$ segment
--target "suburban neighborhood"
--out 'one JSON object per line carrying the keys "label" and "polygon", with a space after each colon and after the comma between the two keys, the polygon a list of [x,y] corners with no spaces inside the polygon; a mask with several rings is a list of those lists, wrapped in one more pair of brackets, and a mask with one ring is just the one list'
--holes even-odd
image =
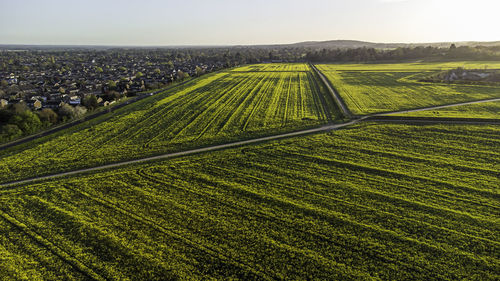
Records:
{"label": "suburban neighborhood", "polygon": [[65,104],[76,106],[82,105],[85,98],[90,95],[96,96],[99,105],[104,106],[123,96],[132,96],[141,91],[163,88],[173,82],[223,68],[225,64],[220,61],[212,61],[192,58],[184,52],[170,56],[160,52],[143,52],[139,51],[117,52],[112,50],[98,51],[77,50],[73,51],[44,51],[10,50],[0,52],[0,106],[4,107],[10,104],[24,102],[32,109],[37,110],[45,108],[56,109]]}

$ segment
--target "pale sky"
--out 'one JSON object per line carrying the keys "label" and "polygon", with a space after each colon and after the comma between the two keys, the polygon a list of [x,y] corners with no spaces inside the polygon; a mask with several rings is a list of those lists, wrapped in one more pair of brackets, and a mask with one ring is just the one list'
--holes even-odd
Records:
{"label": "pale sky", "polygon": [[62,0],[0,0],[0,44],[53,44],[90,45],[211,45],[267,44],[347,39],[377,42],[406,42],[477,41],[500,41],[500,0],[344,0],[141,0],[88,0],[84,1]]}

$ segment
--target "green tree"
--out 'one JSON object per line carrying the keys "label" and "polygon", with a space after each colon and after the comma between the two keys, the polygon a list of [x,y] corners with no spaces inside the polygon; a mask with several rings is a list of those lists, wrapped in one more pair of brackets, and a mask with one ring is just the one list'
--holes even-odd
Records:
{"label": "green tree", "polygon": [[74,115],[74,110],[72,106],[68,104],[64,103],[59,109],[58,111],[59,115],[63,120],[72,119]]}
{"label": "green tree", "polygon": [[183,80],[189,77],[189,74],[184,72],[180,70],[177,73],[177,79],[182,80]]}
{"label": "green tree", "polygon": [[83,100],[83,105],[90,110],[91,110],[95,109],[98,105],[97,97],[95,95],[91,94],[92,95],[87,95]]}
{"label": "green tree", "polygon": [[17,125],[25,134],[29,134],[33,133],[37,131],[42,128],[42,123],[37,115],[29,110],[27,110],[23,112],[24,113],[14,115],[11,120],[11,123]]}
{"label": "green tree", "polygon": [[1,109],[0,110],[0,124],[7,124],[13,115],[14,113],[12,111],[5,108]]}
{"label": "green tree", "polygon": [[119,100],[121,97],[120,93],[119,93],[116,91],[110,91],[107,95],[106,99],[110,101],[115,100]]}
{"label": "green tree", "polygon": [[109,80],[107,84],[110,89],[115,89],[116,87],[116,82],[112,80]]}
{"label": "green tree", "polygon": [[14,113],[18,115],[24,113],[24,112],[29,110],[28,106],[24,102],[21,102],[13,104],[12,109]]}
{"label": "green tree", "polygon": [[201,67],[197,66],[196,66],[195,70],[196,76],[199,76],[203,74],[204,72],[204,71]]}
{"label": "green tree", "polygon": [[76,106],[74,109],[74,113],[73,118],[80,118],[84,116],[87,111],[87,108],[86,108],[82,106]]}
{"label": "green tree", "polygon": [[24,134],[23,133],[19,127],[17,125],[13,124],[7,124],[2,126],[1,125],[0,134],[0,139],[5,140],[9,140],[17,138],[22,136]]}
{"label": "green tree", "polygon": [[47,108],[44,109],[42,109],[38,114],[39,117],[42,122],[48,125],[56,124],[58,121],[58,114],[51,109]]}

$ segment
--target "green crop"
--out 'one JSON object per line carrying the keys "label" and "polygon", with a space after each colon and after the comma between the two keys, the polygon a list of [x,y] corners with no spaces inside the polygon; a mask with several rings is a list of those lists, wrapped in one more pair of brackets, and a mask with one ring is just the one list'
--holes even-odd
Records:
{"label": "green crop", "polygon": [[420,82],[419,80],[439,71],[464,65],[479,68],[486,66],[499,66],[498,63],[481,64],[480,62],[455,62],[453,63],[430,63],[398,64],[331,64],[317,65],[318,69],[327,77],[342,97],[351,111],[355,114],[365,114],[386,112],[448,104],[484,99],[500,97],[500,86],[468,85]]}
{"label": "green crop", "polygon": [[452,107],[433,110],[426,111],[412,112],[399,115],[401,116],[430,117],[436,117],[459,118],[479,118],[496,119],[500,119],[500,101],[495,102],[491,102],[475,104],[456,106]]}
{"label": "green crop", "polygon": [[499,213],[500,128],[496,126],[450,125],[414,126],[365,123],[346,130],[255,145],[105,171],[101,173],[75,176],[0,191],[0,259],[0,278],[53,279],[125,279],[146,280],[186,279],[395,280],[498,280],[500,262]]}
{"label": "green crop", "polygon": [[306,64],[262,64],[243,67],[202,77],[183,86],[143,100],[121,109],[116,112],[85,123],[78,126],[38,140],[0,152],[0,182],[68,170],[171,152],[219,143],[238,140],[315,126],[329,122],[337,117],[333,101]]}

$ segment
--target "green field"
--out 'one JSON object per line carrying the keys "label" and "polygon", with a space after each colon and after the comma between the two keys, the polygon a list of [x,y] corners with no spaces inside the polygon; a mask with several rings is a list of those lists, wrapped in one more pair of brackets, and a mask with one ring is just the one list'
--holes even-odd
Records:
{"label": "green field", "polygon": [[332,99],[317,79],[307,64],[263,64],[242,67],[201,77],[182,86],[122,108],[113,113],[50,136],[9,149],[0,152],[0,182],[85,167],[90,167],[107,163],[176,151],[218,143],[238,140],[315,126],[329,122],[337,118]]}
{"label": "green field", "polygon": [[500,174],[500,126],[484,126],[435,125],[427,126],[385,125],[366,123],[345,130],[134,166],[88,175],[83,175],[0,191],[0,279],[29,279],[117,279],[124,280],[213,279],[369,280],[498,280],[500,263],[500,196],[499,190]]}
{"label": "green field", "polygon": [[433,110],[415,112],[405,113],[400,116],[429,117],[436,117],[459,118],[475,118],[496,119],[500,119],[500,101],[495,102],[491,102],[458,106],[451,107]]}
{"label": "green field", "polygon": [[288,72],[305,71],[309,71],[311,70],[308,64],[298,63],[274,63],[270,64],[257,64],[240,67],[232,70],[235,72],[260,72],[264,71],[275,72]]}
{"label": "green field", "polygon": [[451,63],[417,63],[395,64],[329,64],[317,65],[318,69],[326,76],[342,97],[349,108],[353,113],[359,115],[417,108],[476,100],[500,97],[500,87],[496,86],[453,84],[419,82],[418,80],[440,71],[461,66],[469,68],[482,68],[487,67],[496,68],[500,67],[500,63],[484,62],[455,62]]}

